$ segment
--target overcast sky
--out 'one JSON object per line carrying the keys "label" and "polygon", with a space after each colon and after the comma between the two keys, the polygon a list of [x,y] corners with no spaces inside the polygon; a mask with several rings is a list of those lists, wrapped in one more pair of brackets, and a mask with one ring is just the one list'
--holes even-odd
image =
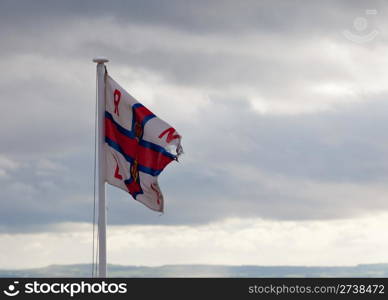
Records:
{"label": "overcast sky", "polygon": [[[157,115],[175,127],[182,134],[185,153],[179,163],[171,163],[158,179],[165,198],[165,214],[161,216],[133,200],[123,191],[108,186],[108,260],[113,263],[155,265],[170,263],[276,264],[339,265],[388,261],[387,249],[388,241],[383,239],[388,218],[388,137],[387,124],[388,102],[388,36],[387,5],[384,1],[199,1],[0,1],[0,97],[2,105],[0,116],[0,268],[17,268],[66,263],[90,262],[92,233],[95,64],[90,60],[97,55],[109,58],[108,71],[115,80]],[[75,253],[65,253],[70,244]]]}

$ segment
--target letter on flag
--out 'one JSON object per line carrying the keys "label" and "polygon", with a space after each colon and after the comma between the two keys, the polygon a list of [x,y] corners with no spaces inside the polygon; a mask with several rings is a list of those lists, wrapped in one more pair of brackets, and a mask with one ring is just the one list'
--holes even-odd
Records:
{"label": "letter on flag", "polygon": [[[158,176],[171,161],[176,160],[182,152],[181,137],[173,127],[157,117],[149,110],[137,101],[106,73],[106,100],[105,123],[106,182],[120,188],[131,194],[133,198],[142,203],[153,210],[163,212],[164,205],[163,196],[157,181]],[[171,153],[175,149],[176,154]]]}

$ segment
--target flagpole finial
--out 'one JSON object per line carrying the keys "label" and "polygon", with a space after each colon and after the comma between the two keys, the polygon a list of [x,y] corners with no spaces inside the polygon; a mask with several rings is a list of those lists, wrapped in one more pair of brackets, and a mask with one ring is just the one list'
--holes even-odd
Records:
{"label": "flagpole finial", "polygon": [[93,62],[100,64],[107,63],[105,62],[109,62],[109,60],[107,58],[103,57],[95,57],[93,60]]}

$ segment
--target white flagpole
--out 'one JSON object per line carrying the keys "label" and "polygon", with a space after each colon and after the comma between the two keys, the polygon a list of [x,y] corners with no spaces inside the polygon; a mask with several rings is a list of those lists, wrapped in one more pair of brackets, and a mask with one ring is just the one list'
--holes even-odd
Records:
{"label": "white flagpole", "polygon": [[98,218],[99,256],[99,269],[98,273],[99,277],[104,278],[107,276],[106,241],[106,214],[105,191],[105,155],[104,151],[105,135],[105,128],[104,124],[105,114],[105,67],[104,63],[108,62],[108,59],[99,57],[93,59],[93,62],[97,63],[97,99],[98,103],[97,107],[98,111],[97,117],[98,127],[98,151],[97,149],[98,156],[97,160],[98,164],[97,171],[98,189],[97,193],[98,197]]}

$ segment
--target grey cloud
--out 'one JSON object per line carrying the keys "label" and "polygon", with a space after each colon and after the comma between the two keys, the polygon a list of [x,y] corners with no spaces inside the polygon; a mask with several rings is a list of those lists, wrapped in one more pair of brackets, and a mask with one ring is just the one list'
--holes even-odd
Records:
{"label": "grey cloud", "polygon": [[[160,177],[160,182],[166,198],[166,214],[160,217],[133,200],[125,193],[114,188],[108,188],[109,224],[193,224],[206,223],[229,217],[257,217],[290,220],[341,218],[388,209],[385,199],[388,191],[383,185],[388,170],[387,147],[375,142],[387,140],[383,125],[387,104],[377,100],[371,103],[345,107],[337,112],[293,117],[258,115],[249,109],[247,102],[241,101],[233,105],[213,103],[202,114],[195,127],[184,126],[180,129],[185,138],[186,156],[194,156],[196,160],[185,164],[185,156],[180,163],[169,166]],[[37,228],[43,224],[64,221],[90,221],[92,206],[92,167],[91,156],[87,160],[85,154],[56,159],[66,169],[36,176],[36,165],[12,172],[12,178],[3,182],[1,220],[1,226],[30,227]]]}
{"label": "grey cloud", "polygon": [[[307,85],[316,80],[336,80],[351,79],[353,75],[348,66],[348,62],[338,59],[335,52],[329,56],[334,41],[341,50],[353,45],[342,36],[342,29],[351,29],[354,18],[365,13],[365,3],[361,1],[353,1],[351,7],[345,2],[266,2],[248,1],[238,5],[234,1],[213,2],[209,4],[179,1],[168,5],[160,1],[140,2],[115,1],[104,10],[102,2],[77,4],[66,2],[53,5],[52,2],[41,2],[44,10],[34,3],[33,7],[20,10],[15,2],[6,2],[4,11],[9,10],[12,16],[21,13],[27,21],[31,19],[33,23],[19,27],[16,21],[7,23],[0,29],[0,33],[8,42],[4,44],[3,52],[13,53],[34,53],[55,59],[66,57],[82,61],[103,52],[114,61],[119,61],[131,68],[146,69],[160,74],[165,78],[184,85],[193,85],[198,88],[206,87],[221,88],[226,85],[242,85],[255,86],[264,96],[274,99],[284,97],[279,91],[279,85],[288,91],[297,85],[303,84]],[[381,38],[377,39],[370,47],[384,41],[385,9],[381,1],[370,4],[380,12],[369,21],[371,29],[379,29]],[[223,17],[228,26],[220,26],[223,30],[211,30]],[[200,32],[193,30],[187,32],[184,28],[195,29],[195,22],[204,28]],[[293,32],[284,32],[281,28],[289,29],[293,27]],[[236,31],[229,28],[240,24]],[[222,14],[218,11],[222,4]],[[57,15],[59,20],[52,21]],[[377,18],[377,24],[372,22]]]}
{"label": "grey cloud", "polygon": [[[363,2],[266,2],[202,2],[111,2],[107,8],[100,2],[32,2],[2,1],[0,5],[1,60],[6,72],[0,73],[0,95],[3,105],[0,114],[2,120],[0,154],[18,162],[19,166],[0,175],[0,229],[6,231],[41,230],[44,226],[69,221],[90,222],[92,213],[93,121],[95,73],[90,58],[101,53],[111,57],[110,69],[114,78],[118,68],[139,72],[146,71],[161,78],[163,84],[200,91],[208,95],[207,105],[198,107],[196,112],[183,117],[175,125],[183,135],[186,154],[180,163],[168,167],[159,179],[166,198],[166,214],[160,218],[117,189],[109,188],[109,224],[196,224],[210,222],[229,217],[257,217],[288,220],[342,218],[388,209],[384,185],[388,167],[385,124],[388,107],[385,101],[388,92],[382,88],[362,93],[331,95],[309,93],[306,89],[326,82],[351,83],[363,90],[364,80],[379,79],[375,72],[383,60],[367,55],[380,53],[386,48],[383,31],[380,40],[365,46],[355,45],[339,36],[341,31],[368,8],[378,8],[378,24],[382,25],[386,10],[381,1],[367,8]],[[280,102],[291,106],[298,102],[308,106],[310,102],[325,103],[329,100],[337,103],[329,109],[302,114],[298,113],[290,115],[254,112],[252,95],[257,96],[269,105]],[[46,170],[38,163],[43,159],[57,163],[60,167]],[[352,101],[337,104],[347,97]],[[355,53],[356,59],[348,53]]]}
{"label": "grey cloud", "polygon": [[256,1],[252,0],[239,3],[231,0],[219,1],[125,1],[115,0],[108,3],[104,1],[36,1],[32,2],[22,1],[1,1],[1,13],[3,22],[11,22],[15,20],[26,22],[32,20],[38,23],[48,19],[52,23],[61,18],[70,18],[99,17],[111,16],[125,23],[132,22],[140,24],[152,24],[177,28],[190,32],[198,32],[202,33],[211,32],[241,32],[267,30],[282,34],[291,32],[295,34],[325,30],[323,23],[329,28],[346,26],[350,16],[351,20],[364,10],[370,8],[375,8],[382,12],[385,8],[384,1],[377,1],[369,2],[366,6],[365,1],[352,1],[351,5],[348,1],[327,1],[323,2],[315,1]]}

